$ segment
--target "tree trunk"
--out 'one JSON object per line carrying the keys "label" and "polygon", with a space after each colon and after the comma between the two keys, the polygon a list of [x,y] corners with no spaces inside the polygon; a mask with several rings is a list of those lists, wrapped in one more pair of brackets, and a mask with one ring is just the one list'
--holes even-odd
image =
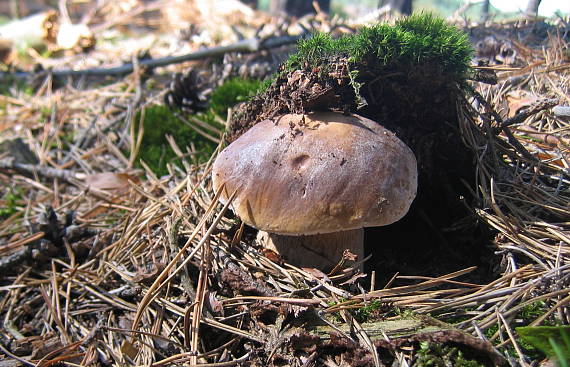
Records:
{"label": "tree trunk", "polygon": [[242,2],[243,3],[249,6],[254,9],[257,9],[257,0],[241,0]]}
{"label": "tree trunk", "polygon": [[526,16],[535,17],[538,15],[538,9],[541,2],[541,0],[529,0],[527,6],[525,13]]}
{"label": "tree trunk", "polygon": [[[297,17],[301,17],[307,14],[316,12],[313,6],[313,1],[307,0],[271,0],[269,9],[271,14],[278,15],[287,15]],[[329,12],[330,8],[330,0],[317,0],[318,5],[323,12]]]}
{"label": "tree trunk", "polygon": [[482,8],[482,12],[481,17],[484,22],[488,20],[489,18],[490,0],[484,0]]}
{"label": "tree trunk", "polygon": [[396,11],[402,14],[403,15],[410,15],[412,12],[412,1],[414,0],[380,0],[379,3],[378,8],[387,6],[389,7],[391,11]]}

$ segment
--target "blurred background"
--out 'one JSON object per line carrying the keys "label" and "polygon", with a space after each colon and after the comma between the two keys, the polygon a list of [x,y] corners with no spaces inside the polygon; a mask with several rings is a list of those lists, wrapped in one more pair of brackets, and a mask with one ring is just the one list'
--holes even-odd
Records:
{"label": "blurred background", "polygon": [[[523,14],[530,15],[535,14],[548,17],[556,15],[563,16],[570,13],[570,1],[552,0],[319,0],[318,3],[322,10],[344,18],[355,18],[364,16],[380,8],[389,9],[404,14],[416,11],[427,10],[448,18],[458,12],[473,20],[491,17],[495,19],[502,19],[519,16]],[[61,7],[61,3],[67,3],[68,7],[78,6],[88,8],[96,3],[99,7],[110,1],[102,0],[0,0],[0,24],[12,18],[25,16],[51,7],[55,8]],[[286,13],[293,16],[301,16],[313,11],[312,1],[306,0],[244,0],[242,2],[252,7],[275,14],[280,13]],[[171,1],[165,0],[160,2],[166,4],[173,2],[180,3],[186,3],[190,6],[194,3],[212,3],[208,0],[177,0]],[[131,7],[137,0],[122,0],[114,3],[126,7]],[[156,3],[156,1],[144,0],[143,3]],[[217,4],[221,1],[212,1]]]}

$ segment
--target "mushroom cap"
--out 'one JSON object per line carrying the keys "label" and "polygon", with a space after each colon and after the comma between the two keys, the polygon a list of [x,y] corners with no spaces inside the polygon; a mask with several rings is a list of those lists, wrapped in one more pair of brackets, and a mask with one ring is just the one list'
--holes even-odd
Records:
{"label": "mushroom cap", "polygon": [[416,194],[417,184],[417,164],[413,152],[391,132],[373,121],[357,115],[348,116],[332,112],[320,112],[303,115],[288,114],[258,123],[224,149],[215,160],[212,173],[213,185],[216,191],[225,183],[221,201],[225,202],[234,190],[239,189],[231,208],[246,223],[261,230],[274,233],[292,235],[304,235],[334,232],[365,227],[387,225],[397,221],[406,214]]}

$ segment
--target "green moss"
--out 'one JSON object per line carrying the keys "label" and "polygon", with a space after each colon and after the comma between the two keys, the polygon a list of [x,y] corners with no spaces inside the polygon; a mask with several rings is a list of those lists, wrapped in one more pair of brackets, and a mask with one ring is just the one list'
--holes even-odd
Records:
{"label": "green moss", "polygon": [[[178,159],[165,138],[166,135],[171,135],[182,150],[193,142],[198,154],[192,157],[195,163],[205,162],[210,157],[216,146],[214,142],[201,135],[178,118],[168,107],[160,105],[154,105],[146,108],[144,116],[144,134],[138,158],[144,160],[154,173],[160,176],[167,173],[166,164]],[[223,127],[219,122],[219,117],[226,118],[228,109],[240,102],[245,101],[255,94],[262,84],[259,80],[234,78],[227,81],[211,93],[208,111],[186,117],[190,120],[194,118],[202,121],[222,131]],[[142,114],[138,113],[135,120],[138,125]],[[205,131],[211,135],[216,135],[209,131]]]}
{"label": "green moss", "polygon": [[[364,323],[369,322],[373,320],[378,319],[380,312],[385,304],[378,300],[374,300],[369,302],[363,306],[355,308],[346,307],[346,310],[360,323]],[[343,322],[343,318],[341,316],[339,312],[333,312],[332,315],[335,321],[339,322]],[[329,302],[329,307],[332,307],[338,304],[337,302]],[[342,303],[346,301],[346,299],[342,299],[338,302]]]}
{"label": "green moss", "polygon": [[273,75],[269,77],[261,82],[255,94],[258,95],[263,93],[268,90],[271,85],[277,80],[277,76],[275,75]]}
{"label": "green moss", "polygon": [[[196,149],[197,153],[193,158],[198,162],[204,162],[210,157],[216,146],[216,144],[201,135],[184,123],[170,111],[168,107],[160,105],[154,105],[146,108],[145,110],[143,123],[144,131],[138,158],[143,160],[151,169],[156,174],[160,176],[168,173],[166,166],[167,163],[176,161],[177,157],[164,136],[171,135],[174,139],[179,147],[183,150],[192,143]],[[215,124],[211,115],[205,114],[200,114],[195,116],[206,123]],[[140,111],[135,118],[135,123],[138,124],[141,118]],[[135,127],[135,131],[138,131],[138,127]]]}
{"label": "green moss", "polygon": [[354,36],[349,36],[333,39],[329,34],[321,33],[316,33],[310,38],[302,40],[298,43],[298,52],[289,57],[285,64],[285,71],[291,71],[309,68],[319,68],[320,72],[328,71],[326,67],[331,59],[336,57],[349,56],[351,49],[350,45],[353,40]]}
{"label": "green moss", "polygon": [[378,312],[382,309],[383,303],[379,300],[374,300],[359,308],[354,310],[353,314],[356,320],[361,323],[371,321],[369,320],[373,319],[378,316]]}
{"label": "green moss", "polygon": [[[537,301],[523,307],[518,315],[522,320],[522,324],[525,325],[529,324],[535,320],[539,317],[543,315],[548,311],[548,307],[544,301]],[[549,320],[545,320],[547,326],[549,321],[551,323],[553,322]]]}
{"label": "green moss", "polygon": [[[258,94],[233,117],[227,141],[232,141],[259,121],[260,117],[289,113],[303,113],[321,110],[333,110],[356,113],[382,123],[391,130],[404,125],[408,131],[400,131],[404,135],[409,135],[409,140],[424,141],[413,136],[418,123],[426,130],[437,132],[449,129],[449,124],[457,120],[457,101],[465,92],[471,72],[470,62],[473,54],[473,49],[466,34],[442,19],[427,13],[420,13],[397,21],[394,25],[382,24],[361,28],[357,33],[334,38],[330,34],[318,33],[298,43],[298,52],[290,56],[272,80],[272,84],[264,83]],[[440,144],[455,150],[455,144],[464,144],[454,137]]]}
{"label": "green moss", "polygon": [[446,24],[444,20],[428,13],[420,13],[398,20],[395,25],[381,24],[363,28],[356,34],[334,39],[329,35],[320,33],[307,40],[300,41],[298,53],[291,56],[287,63],[287,69],[298,69],[308,65],[313,66],[324,64],[333,56],[348,56],[353,63],[363,62],[373,57],[385,65],[393,64],[406,66],[430,62],[435,62],[441,65],[442,69],[448,72],[460,75],[464,75],[469,69],[469,63],[473,54],[473,50],[466,34],[452,25]]}
{"label": "green moss", "polygon": [[228,109],[236,104],[247,100],[251,97],[256,94],[262,84],[260,80],[251,79],[231,78],[213,91],[210,97],[210,109],[215,113],[222,117],[226,118]]}
{"label": "green moss", "polygon": [[17,188],[15,189],[10,187],[4,194],[0,200],[0,219],[6,218],[12,215],[18,211],[18,202],[22,203],[20,202],[24,199],[21,193]]}
{"label": "green moss", "polygon": [[453,26],[446,23],[444,19],[428,14],[419,13],[411,16],[407,18],[403,18],[397,22],[396,26],[414,35],[410,37],[411,43],[405,47],[407,57],[419,60],[434,60],[441,64],[446,71],[460,75],[463,75],[469,71],[469,65],[474,51],[466,33]]}
{"label": "green moss", "polygon": [[[515,328],[521,337],[518,341],[519,346],[525,355],[532,360],[539,360],[545,358],[545,352],[541,344],[541,337],[543,340],[543,345],[548,345],[548,338],[542,338],[543,336],[549,333],[543,334],[541,329],[535,336],[533,333],[533,328],[529,328],[525,326],[520,326]],[[514,318],[515,325],[528,325],[547,312],[548,308],[544,301],[537,301],[523,307]],[[494,324],[484,332],[487,339],[492,339],[499,330],[498,324]],[[517,353],[512,346],[507,347],[501,349],[512,356],[517,355]],[[552,320],[546,320],[542,322],[548,325],[552,324]]]}
{"label": "green moss", "polygon": [[485,365],[475,359],[472,359],[464,355],[462,351],[456,347],[425,342],[421,342],[417,360],[415,361],[414,365],[420,367],[443,367],[447,366],[464,367],[484,367]]}
{"label": "green moss", "polygon": [[494,324],[485,330],[484,334],[486,338],[487,339],[491,339],[494,335],[499,329],[499,328],[498,324]]}
{"label": "green moss", "polygon": [[[285,71],[291,71],[299,69],[317,69],[321,72],[326,72],[331,60],[341,57],[348,57],[350,70],[359,70],[363,64],[368,67],[386,69],[408,71],[419,66],[428,65],[432,68],[437,68],[439,73],[445,74],[459,82],[463,82],[467,77],[470,70],[469,64],[473,54],[473,49],[466,34],[452,25],[446,24],[444,20],[428,13],[420,13],[398,20],[395,25],[381,24],[362,28],[358,33],[334,39],[328,34],[318,33],[309,39],[300,41],[298,52],[290,57],[285,65]],[[354,79],[359,79],[355,74]]]}
{"label": "green moss", "polygon": [[30,96],[34,94],[33,88],[27,83],[26,79],[17,77],[8,73],[7,73],[2,76],[2,81],[0,84],[0,94],[3,95],[10,96],[21,92],[25,94]]}

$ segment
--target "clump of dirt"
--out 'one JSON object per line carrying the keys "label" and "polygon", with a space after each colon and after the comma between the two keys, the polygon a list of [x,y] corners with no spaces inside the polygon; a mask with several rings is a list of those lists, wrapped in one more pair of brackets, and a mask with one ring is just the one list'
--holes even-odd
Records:
{"label": "clump of dirt", "polygon": [[330,65],[332,71],[323,74],[320,69],[310,68],[285,72],[285,66],[281,66],[280,70],[274,82],[262,93],[255,96],[246,103],[239,105],[231,121],[226,138],[229,144],[258,122],[281,115],[291,113],[302,114],[314,111],[337,110],[347,111],[356,110],[355,94],[348,77],[348,61],[346,57],[333,60]]}

